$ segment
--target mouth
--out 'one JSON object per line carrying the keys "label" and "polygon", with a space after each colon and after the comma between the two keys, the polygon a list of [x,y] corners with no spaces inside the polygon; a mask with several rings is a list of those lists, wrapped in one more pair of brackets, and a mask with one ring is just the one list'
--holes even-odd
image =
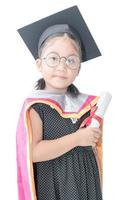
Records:
{"label": "mouth", "polygon": [[53,76],[53,77],[61,79],[67,79],[67,77],[59,75],[57,75]]}

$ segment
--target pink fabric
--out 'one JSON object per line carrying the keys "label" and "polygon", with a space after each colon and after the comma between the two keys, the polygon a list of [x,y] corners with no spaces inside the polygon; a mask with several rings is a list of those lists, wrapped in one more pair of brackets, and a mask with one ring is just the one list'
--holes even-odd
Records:
{"label": "pink fabric", "polygon": [[95,96],[91,96],[93,95],[89,96],[85,102],[81,107],[79,111],[81,110],[86,106],[92,102],[90,101],[92,101],[97,97]]}
{"label": "pink fabric", "polygon": [[[16,152],[17,170],[17,177],[18,195],[18,200],[33,200],[33,196],[31,193],[30,187],[30,183],[28,171],[27,160],[27,142],[30,142],[28,141],[27,140],[27,130],[25,126],[25,119],[27,110],[26,109],[30,104],[38,100],[40,101],[41,99],[35,98],[29,98],[25,100],[25,101],[21,111],[18,123],[16,135]],[[91,103],[91,101],[96,97],[94,96],[89,96],[85,102],[84,103],[80,108],[79,111]],[[43,102],[43,100],[48,100],[46,99],[42,99]],[[55,104],[57,105],[58,103],[56,102]],[[53,101],[51,100],[50,100],[51,102]],[[60,108],[60,105],[59,106]]]}
{"label": "pink fabric", "polygon": [[25,102],[22,109],[18,123],[17,129],[16,140],[16,151],[17,169],[17,176],[18,194],[18,200],[31,200],[30,188],[29,183],[28,175],[27,162],[27,136],[24,119],[25,119],[25,115],[24,111],[26,102]]}

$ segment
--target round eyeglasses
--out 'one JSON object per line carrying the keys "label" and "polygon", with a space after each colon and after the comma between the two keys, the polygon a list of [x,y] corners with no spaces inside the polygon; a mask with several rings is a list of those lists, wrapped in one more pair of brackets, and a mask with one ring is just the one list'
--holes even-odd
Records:
{"label": "round eyeglasses", "polygon": [[52,68],[57,66],[59,65],[62,58],[65,59],[65,62],[68,68],[73,69],[78,69],[80,66],[80,58],[78,56],[74,55],[70,55],[68,58],[64,57],[60,57],[57,53],[53,52],[50,53],[45,57],[41,59],[45,60],[46,64],[50,67],[52,67]]}

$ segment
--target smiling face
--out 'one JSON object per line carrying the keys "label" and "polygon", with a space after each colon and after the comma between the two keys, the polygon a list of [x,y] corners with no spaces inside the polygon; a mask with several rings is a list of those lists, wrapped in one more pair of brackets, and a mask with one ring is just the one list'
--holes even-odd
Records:
{"label": "smiling face", "polygon": [[[75,41],[69,38],[67,34],[62,35],[64,36],[57,36],[49,40],[45,45],[42,51],[41,56],[36,62],[37,64],[38,70],[41,72],[44,79],[46,83],[46,90],[57,92],[66,92],[69,85],[74,81],[80,70],[80,63],[79,65],[76,69],[72,69],[68,68],[68,67],[65,61],[67,61],[65,59],[72,55],[78,56],[79,58],[79,48]],[[60,62],[57,66],[53,67],[48,66],[45,59],[42,58],[46,58],[48,54],[52,53],[53,52],[57,53],[60,57],[66,57],[64,58],[61,58]]]}

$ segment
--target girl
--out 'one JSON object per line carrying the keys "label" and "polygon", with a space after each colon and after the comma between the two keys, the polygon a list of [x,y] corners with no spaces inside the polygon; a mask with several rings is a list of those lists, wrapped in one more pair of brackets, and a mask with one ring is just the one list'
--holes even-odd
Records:
{"label": "girl", "polygon": [[[20,117],[17,130],[17,154],[18,184],[19,200],[30,200],[32,199],[43,200],[102,200],[102,195],[100,183],[101,167],[99,154],[94,152],[94,148],[100,151],[102,129],[86,127],[90,122],[92,114],[95,110],[98,97],[93,96],[80,93],[78,89],[72,84],[79,72],[81,67],[81,63],[86,59],[82,38],[71,26],[72,20],[75,13],[78,20],[80,20],[78,8],[76,6],[59,13],[57,13],[58,21],[50,23],[45,29],[45,21],[44,24],[44,30],[41,36],[39,36],[38,49],[38,58],[34,51],[34,47],[29,48],[36,59],[37,68],[42,73],[42,78],[37,82],[36,89],[25,101]],[[19,30],[20,33],[26,43],[25,37],[23,35],[24,28]],[[61,22],[65,15],[67,19],[66,22],[68,22],[68,18],[70,18],[68,23]],[[56,20],[56,14],[49,18]],[[91,39],[91,41],[95,47],[96,44]],[[36,24],[31,24],[31,30],[33,30],[32,26]],[[97,47],[96,49],[97,53],[99,52]],[[44,19],[49,22],[49,19]],[[30,39],[27,38],[30,44]]]}

